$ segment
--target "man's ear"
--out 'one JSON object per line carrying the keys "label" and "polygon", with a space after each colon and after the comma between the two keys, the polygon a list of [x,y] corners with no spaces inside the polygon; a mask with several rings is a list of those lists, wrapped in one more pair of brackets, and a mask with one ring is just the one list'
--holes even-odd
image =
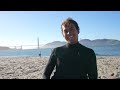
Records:
{"label": "man's ear", "polygon": [[78,35],[80,33],[79,29],[78,31],[77,29]]}
{"label": "man's ear", "polygon": [[64,37],[63,32],[64,31],[61,32],[63,37]]}

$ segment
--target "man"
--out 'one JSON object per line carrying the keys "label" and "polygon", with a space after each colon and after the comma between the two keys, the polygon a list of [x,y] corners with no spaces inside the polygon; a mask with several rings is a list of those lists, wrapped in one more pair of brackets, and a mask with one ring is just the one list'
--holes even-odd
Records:
{"label": "man", "polygon": [[[43,78],[46,79],[78,79],[96,79],[98,78],[97,67],[96,58],[95,54],[93,50],[84,46],[79,43],[78,38],[79,31],[79,27],[76,21],[70,18],[68,18],[63,22],[61,26],[62,34],[65,39],[67,42],[67,44],[63,46],[55,48],[54,49],[50,57],[47,65],[43,74]],[[51,77],[52,72],[54,69],[55,67],[55,71],[53,76]]]}
{"label": "man", "polygon": [[41,57],[41,52],[40,50],[39,56]]}

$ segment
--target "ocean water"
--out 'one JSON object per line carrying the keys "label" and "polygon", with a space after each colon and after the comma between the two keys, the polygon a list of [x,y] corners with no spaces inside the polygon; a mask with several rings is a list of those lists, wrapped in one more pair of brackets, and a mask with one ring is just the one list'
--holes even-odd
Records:
{"label": "ocean water", "polygon": [[45,49],[28,49],[20,50],[22,49],[14,50],[0,50],[0,57],[20,57],[33,56],[39,56],[40,52],[41,54],[41,56],[50,56],[51,52],[52,52],[52,48],[47,48]]}
{"label": "ocean water", "polygon": [[[39,55],[41,51],[41,56],[50,56],[51,53],[53,49],[51,48],[47,48],[45,49],[34,49],[20,50],[0,50],[0,57],[17,57],[32,56],[39,56]],[[97,47],[93,46],[88,48],[92,48],[95,52],[97,56],[98,55],[99,56],[100,55],[109,56],[113,55],[111,56],[120,56],[120,46],[95,46]]]}
{"label": "ocean water", "polygon": [[112,45],[114,46],[110,45],[112,46],[98,46],[88,47],[91,48],[95,51],[96,55],[100,55],[109,56],[120,56],[120,46],[118,45]]}

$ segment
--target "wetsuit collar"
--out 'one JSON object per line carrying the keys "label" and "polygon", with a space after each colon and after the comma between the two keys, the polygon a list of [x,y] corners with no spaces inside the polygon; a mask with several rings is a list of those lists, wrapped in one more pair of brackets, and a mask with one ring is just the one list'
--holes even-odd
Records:
{"label": "wetsuit collar", "polygon": [[77,47],[80,43],[78,42],[74,44],[70,44],[68,43],[67,42],[66,47],[71,48]]}

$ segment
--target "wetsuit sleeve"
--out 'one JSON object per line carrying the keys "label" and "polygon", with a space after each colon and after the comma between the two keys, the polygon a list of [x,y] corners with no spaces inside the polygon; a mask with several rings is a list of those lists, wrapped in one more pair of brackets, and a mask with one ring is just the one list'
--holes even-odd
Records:
{"label": "wetsuit sleeve", "polygon": [[52,53],[51,54],[48,62],[45,68],[43,75],[43,79],[50,79],[51,74],[54,68],[56,63],[56,58],[57,60],[56,55],[56,49],[53,49]]}
{"label": "wetsuit sleeve", "polygon": [[97,67],[96,56],[93,50],[91,50],[89,63],[88,67],[89,65],[88,70],[88,75],[89,79],[97,79],[98,77],[98,72]]}

